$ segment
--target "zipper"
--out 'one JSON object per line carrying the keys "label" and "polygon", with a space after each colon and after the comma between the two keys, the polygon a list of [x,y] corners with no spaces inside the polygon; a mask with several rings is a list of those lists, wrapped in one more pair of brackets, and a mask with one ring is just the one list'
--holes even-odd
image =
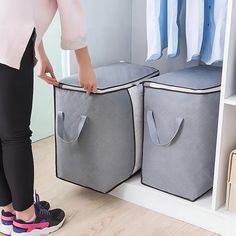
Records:
{"label": "zipper", "polygon": [[205,94],[219,92],[221,90],[221,86],[220,85],[218,86],[206,89],[197,89],[185,88],[179,87],[168,85],[161,84],[149,82],[150,83],[145,83],[145,85],[144,86],[148,88],[152,88],[166,90],[170,91],[186,93],[195,94]]}
{"label": "zipper", "polygon": [[[97,94],[103,94],[117,91],[125,89],[128,89],[132,87],[137,86],[145,82],[149,79],[150,79],[159,75],[159,72],[157,71],[139,80],[134,81],[123,85],[119,85],[105,89],[97,89]],[[83,92],[86,91],[82,88],[74,85],[69,85],[62,83],[60,84],[60,88],[67,90],[77,91],[79,92]]]}

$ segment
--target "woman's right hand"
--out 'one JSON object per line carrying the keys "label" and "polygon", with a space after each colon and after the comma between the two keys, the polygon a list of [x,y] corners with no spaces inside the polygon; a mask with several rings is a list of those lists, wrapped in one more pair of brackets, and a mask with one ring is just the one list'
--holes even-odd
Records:
{"label": "woman's right hand", "polygon": [[84,88],[87,93],[88,94],[90,95],[92,93],[97,93],[97,82],[95,73],[92,66],[90,65],[82,67],[81,66],[80,73],[80,84],[82,88]]}
{"label": "woman's right hand", "polygon": [[43,45],[43,43],[41,42],[38,49],[37,53],[38,61],[39,66],[38,77],[43,80],[49,84],[56,86],[60,85],[59,84],[59,83],[56,79],[56,77],[52,66],[45,52]]}
{"label": "woman's right hand", "polygon": [[87,93],[87,94],[96,93],[97,93],[97,81],[95,73],[91,63],[89,52],[87,47],[83,47],[85,48],[82,48],[75,50],[75,52],[79,67],[80,80],[80,84],[82,88],[84,88]]}

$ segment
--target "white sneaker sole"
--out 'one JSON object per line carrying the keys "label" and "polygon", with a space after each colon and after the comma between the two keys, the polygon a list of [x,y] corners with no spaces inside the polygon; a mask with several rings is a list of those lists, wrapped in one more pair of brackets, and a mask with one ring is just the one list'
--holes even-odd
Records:
{"label": "white sneaker sole", "polygon": [[0,233],[4,234],[5,235],[11,235],[13,227],[12,225],[8,226],[6,225],[0,224]]}
{"label": "white sneaker sole", "polygon": [[22,233],[17,233],[13,231],[12,230],[11,236],[40,236],[47,235],[56,231],[60,229],[64,223],[65,219],[65,217],[62,222],[59,225],[43,229],[39,230],[41,229],[36,229],[30,232]]}

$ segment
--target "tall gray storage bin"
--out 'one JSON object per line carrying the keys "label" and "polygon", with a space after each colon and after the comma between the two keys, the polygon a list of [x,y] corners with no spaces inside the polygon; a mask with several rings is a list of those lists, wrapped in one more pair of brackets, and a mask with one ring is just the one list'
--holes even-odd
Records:
{"label": "tall gray storage bin", "polygon": [[160,73],[154,68],[124,63],[119,63],[97,68],[95,71],[98,82],[98,94],[89,96],[84,91],[79,85],[78,74],[62,80],[59,88],[55,88],[56,148],[56,159],[57,177],[70,182],[105,193],[109,191],[119,184],[127,179],[139,169],[141,165],[142,151],[143,119],[142,121],[143,105],[143,86],[139,83]]}
{"label": "tall gray storage bin", "polygon": [[142,183],[157,189],[194,201],[213,187],[213,182],[215,155],[220,95],[221,73],[221,68],[213,67],[198,66],[163,75],[152,80],[144,84],[144,145],[142,167]]}

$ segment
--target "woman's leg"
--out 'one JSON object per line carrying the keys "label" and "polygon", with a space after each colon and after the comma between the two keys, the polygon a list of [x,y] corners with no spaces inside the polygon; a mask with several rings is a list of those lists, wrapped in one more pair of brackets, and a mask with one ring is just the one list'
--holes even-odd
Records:
{"label": "woman's leg", "polygon": [[11,192],[6,178],[5,173],[3,166],[2,152],[2,148],[1,141],[0,142],[0,206],[5,207],[7,208],[3,209],[8,211],[12,210],[12,201]]}
{"label": "woman's leg", "polygon": [[5,179],[10,189],[13,206],[16,211],[16,218],[11,214],[7,214],[3,217],[3,221],[9,218],[7,223],[12,223],[12,229],[6,225],[1,232],[5,232],[15,236],[22,235],[33,236],[45,235],[57,230],[62,226],[65,219],[65,214],[63,210],[59,209],[49,210],[45,209],[40,205],[34,203],[33,195],[34,179],[34,172],[33,159],[31,145],[31,139],[30,120],[32,107],[33,87],[33,67],[34,43],[31,38],[23,57],[21,69],[17,70],[11,68],[0,64],[0,136],[2,152],[2,164],[5,175]]}
{"label": "woman's leg", "polygon": [[34,209],[32,206],[34,202],[33,195],[34,170],[30,136],[31,138],[30,122],[33,92],[33,66],[34,44],[33,40],[31,38],[22,60],[22,64],[20,70],[16,70],[4,65],[0,65],[0,134],[2,154],[2,164],[1,169],[3,167],[5,175],[11,194],[11,200],[9,197],[7,204],[12,200],[15,211],[21,212],[29,209],[26,213],[32,217],[34,213]]}

